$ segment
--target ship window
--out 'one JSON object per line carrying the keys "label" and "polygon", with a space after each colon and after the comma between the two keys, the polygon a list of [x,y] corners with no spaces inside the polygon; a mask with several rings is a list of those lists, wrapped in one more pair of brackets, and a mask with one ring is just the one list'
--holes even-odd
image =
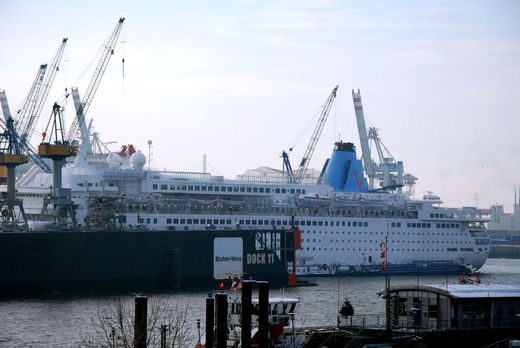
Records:
{"label": "ship window", "polygon": [[192,224],[192,219],[187,219],[187,224]]}
{"label": "ship window", "polygon": [[278,188],[276,188],[275,191],[275,193],[280,193],[280,189]]}
{"label": "ship window", "polygon": [[295,189],[290,189],[290,193],[293,194],[295,193]]}
{"label": "ship window", "polygon": [[304,190],[303,188],[302,193],[305,194],[306,192],[305,188]]}
{"label": "ship window", "polygon": [[312,221],[312,225],[315,226],[317,225],[317,221]]}
{"label": "ship window", "polygon": [[170,190],[175,190],[175,185],[170,185]]}
{"label": "ship window", "polygon": [[265,191],[266,193],[270,193],[270,188],[266,188]]}
{"label": "ship window", "polygon": [[219,220],[218,219],[214,219],[213,222],[213,224],[216,224],[214,225],[218,224]]}
{"label": "ship window", "polygon": [[342,221],[341,224],[344,228],[345,225],[345,221]]}
{"label": "ship window", "polygon": [[364,222],[364,226],[367,227],[368,227],[368,222]]}
{"label": "ship window", "polygon": [[167,190],[167,185],[166,184],[162,184],[160,187],[161,190]]}
{"label": "ship window", "polygon": [[277,225],[281,225],[281,220],[277,220]]}
{"label": "ship window", "polygon": [[233,189],[234,192],[239,192],[239,190],[238,186],[234,186]]}
{"label": "ship window", "polygon": [[263,225],[263,220],[258,220],[258,224],[261,225]]}
{"label": "ship window", "polygon": [[264,188],[262,187],[260,187],[259,190],[260,193],[264,193]]}
{"label": "ship window", "polygon": [[201,190],[203,191],[207,191],[207,187],[205,186],[201,186]]}
{"label": "ship window", "polygon": [[174,220],[173,218],[173,222],[174,224],[178,224],[179,223],[179,219],[175,218]]}
{"label": "ship window", "polygon": [[391,227],[395,227],[395,223],[391,223]]}
{"label": "ship window", "polygon": [[407,227],[410,228],[411,227],[411,223],[407,223]]}
{"label": "ship window", "polygon": [[430,218],[433,218],[434,217],[434,213],[430,213]]}
{"label": "ship window", "polygon": [[401,223],[399,223],[401,222],[397,223],[397,227],[401,227]]}
{"label": "ship window", "polygon": [[193,224],[199,224],[199,220],[197,219],[193,219]]}
{"label": "ship window", "polygon": [[300,188],[299,190],[298,188],[296,191],[297,194],[300,194],[301,192]]}
{"label": "ship window", "polygon": [[206,220],[204,219],[200,219],[200,223],[202,224],[206,224]]}
{"label": "ship window", "polygon": [[182,185],[182,190],[186,190],[187,186],[186,185]]}
{"label": "ship window", "polygon": [[352,222],[352,226],[355,226],[353,227],[357,226],[357,222],[353,221],[355,222]]}
{"label": "ship window", "polygon": [[220,187],[218,186],[216,186],[214,187],[215,191],[220,191]]}
{"label": "ship window", "polygon": [[223,219],[221,219],[220,222],[220,224],[225,224],[225,220]]}
{"label": "ship window", "polygon": [[286,193],[286,189],[284,188],[282,188],[281,191],[281,193]]}
{"label": "ship window", "polygon": [[230,186],[231,187],[227,187],[227,192],[232,192],[233,188]]}
{"label": "ship window", "polygon": [[180,219],[180,224],[185,224],[185,219]]}
{"label": "ship window", "polygon": [[172,220],[173,219],[170,218],[166,219],[166,223],[169,224],[173,223],[172,222]]}
{"label": "ship window", "polygon": [[251,224],[251,221],[250,220],[246,220],[246,224],[249,225]]}
{"label": "ship window", "polygon": [[416,228],[416,223],[412,223],[412,228]]}
{"label": "ship window", "polygon": [[427,223],[427,227],[430,228],[431,227],[431,223]]}
{"label": "ship window", "polygon": [[319,221],[318,224],[318,226],[323,226],[323,221]]}
{"label": "ship window", "polygon": [[240,192],[245,192],[245,187],[240,187]]}
{"label": "ship window", "polygon": [[193,186],[189,185],[191,186],[188,186],[188,190],[192,191],[193,190]]}
{"label": "ship window", "polygon": [[157,184],[153,184],[152,187],[153,189],[157,189],[158,187],[158,185]]}
{"label": "ship window", "polygon": [[226,220],[226,224],[231,224],[231,220]]}
{"label": "ship window", "polygon": [[208,186],[208,191],[213,191],[213,186]]}
{"label": "ship window", "polygon": [[264,224],[267,225],[269,225],[269,220],[264,220]]}
{"label": "ship window", "polygon": [[226,192],[226,187],[224,186],[222,186],[221,189],[222,192]]}
{"label": "ship window", "polygon": [[[328,221],[323,222],[325,223],[325,226],[328,226]],[[332,225],[332,224],[331,223],[331,225]]]}
{"label": "ship window", "polygon": [[256,225],[257,223],[257,221],[256,220],[252,220],[252,225]]}
{"label": "ship window", "polygon": [[288,225],[287,224],[287,221],[284,220],[282,224],[284,226]]}

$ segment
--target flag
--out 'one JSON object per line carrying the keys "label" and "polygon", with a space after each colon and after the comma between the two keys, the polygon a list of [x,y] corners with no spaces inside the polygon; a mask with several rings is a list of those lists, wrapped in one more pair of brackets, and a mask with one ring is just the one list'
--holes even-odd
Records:
{"label": "flag", "polygon": [[381,265],[383,270],[387,269],[386,268],[386,262],[384,261],[382,261]]}
{"label": "flag", "polygon": [[384,259],[386,257],[385,252],[385,250],[383,250],[381,254],[380,258]]}
{"label": "flag", "polygon": [[233,281],[231,288],[231,290],[241,290],[242,288],[242,281]]}
{"label": "flag", "polygon": [[224,287],[224,283],[222,282],[220,282],[219,287],[219,289],[223,289]]}

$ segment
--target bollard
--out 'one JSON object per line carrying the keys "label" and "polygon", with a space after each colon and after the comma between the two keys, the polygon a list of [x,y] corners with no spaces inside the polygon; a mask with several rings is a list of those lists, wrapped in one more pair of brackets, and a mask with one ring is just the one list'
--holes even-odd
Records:
{"label": "bollard", "polygon": [[259,347],[268,347],[268,317],[269,307],[268,309],[269,303],[269,283],[266,281],[258,281],[257,283],[259,287]]}
{"label": "bollard", "polygon": [[146,348],[147,342],[147,297],[143,295],[136,295],[135,300],[135,313],[134,336],[134,348]]}
{"label": "bollard", "polygon": [[214,326],[215,315],[214,311],[215,307],[215,301],[213,296],[210,292],[206,301],[206,325],[205,344],[206,348],[214,348]]}
{"label": "bollard", "polygon": [[227,293],[220,293],[215,295],[216,300],[216,316],[217,320],[216,325],[217,326],[216,335],[217,348],[227,348],[227,341],[228,335],[227,328],[228,330],[227,315],[228,310],[227,303]]}
{"label": "bollard", "polygon": [[242,283],[242,297],[241,330],[241,348],[251,348],[251,334],[252,296],[252,287],[255,281],[249,280],[243,280]]}

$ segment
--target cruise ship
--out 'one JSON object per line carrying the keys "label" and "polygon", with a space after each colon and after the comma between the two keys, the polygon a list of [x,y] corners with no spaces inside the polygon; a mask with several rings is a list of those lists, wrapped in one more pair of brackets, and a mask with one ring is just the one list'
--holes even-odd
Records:
{"label": "cruise ship", "polygon": [[[79,151],[77,157],[63,168],[63,187],[71,190],[78,224],[88,224],[89,203],[93,197],[111,197],[120,203],[119,220],[124,226],[146,232],[150,230],[199,230],[203,228],[222,230],[235,229],[290,228],[293,223],[301,230],[301,248],[296,253],[298,274],[325,273],[329,270],[363,271],[372,272],[380,270],[411,271],[415,272],[477,270],[485,263],[489,252],[489,238],[484,224],[486,220],[477,218],[461,209],[440,207],[442,202],[434,195],[425,196],[423,200],[412,200],[410,196],[395,189],[371,189],[364,174],[362,160],[357,158],[355,144],[341,141],[335,143],[332,153],[320,175],[300,177],[286,175],[241,175],[233,180],[203,172],[160,171],[148,169],[146,156],[131,145],[121,147],[121,151],[107,154]],[[23,199],[27,215],[36,219],[44,218],[41,207],[45,196],[51,192],[52,176],[34,167],[17,184],[17,195]]]}

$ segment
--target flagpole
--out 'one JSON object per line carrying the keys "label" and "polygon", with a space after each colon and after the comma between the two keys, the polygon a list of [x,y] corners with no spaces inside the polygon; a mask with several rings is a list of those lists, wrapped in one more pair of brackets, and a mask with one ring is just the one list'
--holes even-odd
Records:
{"label": "flagpole", "polygon": [[390,286],[389,281],[387,268],[388,264],[388,241],[389,227],[389,223],[386,218],[386,225],[385,248],[384,250],[385,254],[385,259],[384,263],[385,263],[384,269],[385,273],[385,290],[386,296],[385,300],[386,318],[386,332],[389,337],[391,334],[391,319],[390,300],[390,289],[389,291]]}

